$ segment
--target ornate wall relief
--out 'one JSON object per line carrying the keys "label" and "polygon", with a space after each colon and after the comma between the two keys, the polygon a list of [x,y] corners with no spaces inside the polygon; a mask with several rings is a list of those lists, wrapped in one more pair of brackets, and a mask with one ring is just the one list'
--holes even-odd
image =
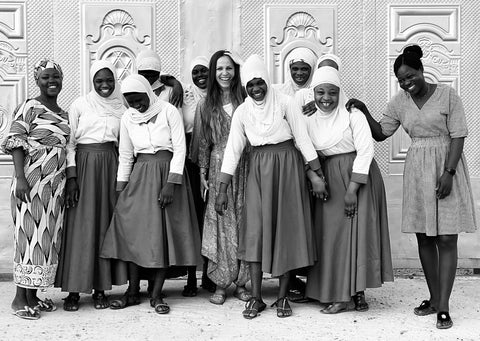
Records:
{"label": "ornate wall relief", "polygon": [[[27,56],[26,51],[26,24],[25,1],[11,1],[6,3],[0,3],[0,94],[0,143],[4,139],[9,128],[12,117],[12,113],[17,105],[26,98]],[[11,158],[0,153],[0,163],[10,163]]]}
{"label": "ornate wall relief", "polygon": [[[411,44],[418,44],[422,48],[424,55],[422,61],[424,65],[424,72],[426,80],[435,83],[445,83],[450,85],[460,92],[459,86],[460,78],[460,49],[461,45],[460,38],[460,6],[446,6],[438,5],[418,6],[410,5],[400,6],[392,5],[389,9],[390,16],[389,49],[389,96],[391,97],[400,90],[399,86],[393,71],[393,64],[397,56],[402,52],[404,47]],[[396,174],[403,173],[403,165],[410,142],[409,137],[403,130],[399,130],[392,138],[390,148],[390,174]]]}
{"label": "ornate wall relief", "polygon": [[299,5],[274,5],[266,4],[264,8],[265,24],[266,33],[265,38],[266,61],[273,83],[283,83],[285,71],[289,69],[284,64],[289,53],[294,49],[298,47],[305,47],[311,49],[318,57],[322,54],[336,52],[336,6],[313,5],[305,6],[299,11]]}
{"label": "ornate wall relief", "polygon": [[120,81],[136,70],[134,63],[135,57],[140,50],[146,48],[154,49],[155,25],[155,7],[153,2],[143,2],[134,3],[109,3],[99,4],[88,2],[82,4],[81,23],[82,29],[81,34],[82,40],[82,89],[83,93],[89,92],[89,72],[91,63],[96,59],[110,60],[117,67],[117,76]]}

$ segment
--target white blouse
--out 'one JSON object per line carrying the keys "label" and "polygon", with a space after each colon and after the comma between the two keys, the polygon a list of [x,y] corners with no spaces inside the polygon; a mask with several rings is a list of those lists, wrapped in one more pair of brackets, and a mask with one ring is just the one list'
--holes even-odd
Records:
{"label": "white blouse", "polygon": [[[328,156],[352,152],[356,152],[357,154],[353,163],[352,176],[352,181],[363,183],[367,182],[369,170],[374,154],[374,146],[370,128],[366,119],[362,112],[353,107],[350,114],[350,124],[344,132],[342,140],[332,147],[327,149],[320,150],[323,155]],[[318,151],[318,147],[315,144],[315,134],[317,130],[317,124],[321,123],[321,120],[315,120],[315,115],[308,117],[304,116],[307,126],[308,132],[315,147]]]}
{"label": "white blouse", "polygon": [[71,129],[71,133],[69,141],[67,145],[67,167],[75,167],[76,163],[75,159],[76,153],[76,148],[77,144],[86,144],[97,143],[114,142],[118,145],[118,140],[120,128],[120,118],[113,115],[100,115],[97,113],[93,112],[85,97],[79,97],[72,104],[69,111],[69,122]]}
{"label": "white blouse", "polygon": [[313,145],[307,134],[306,126],[299,108],[292,99],[286,96],[278,96],[279,103],[275,104],[280,106],[282,110],[276,110],[275,114],[283,116],[279,119],[274,119],[277,125],[271,133],[267,135],[258,133],[266,127],[254,126],[252,120],[248,118],[247,106],[243,103],[237,108],[232,119],[229,136],[224,154],[221,170],[222,173],[233,175],[243,151],[248,141],[253,146],[258,146],[270,144],[277,144],[294,138],[297,147],[308,162],[317,160],[312,166],[312,169],[319,169],[318,157]]}
{"label": "white blouse", "polygon": [[121,119],[119,150],[119,165],[117,177],[117,181],[125,182],[128,181],[132,170],[134,158],[138,153],[153,154],[160,150],[167,150],[174,153],[170,163],[170,171],[167,182],[182,184],[183,171],[186,153],[186,148],[183,121],[179,111],[172,105],[164,101],[160,112],[147,123],[138,124],[131,122],[131,114],[128,110]]}

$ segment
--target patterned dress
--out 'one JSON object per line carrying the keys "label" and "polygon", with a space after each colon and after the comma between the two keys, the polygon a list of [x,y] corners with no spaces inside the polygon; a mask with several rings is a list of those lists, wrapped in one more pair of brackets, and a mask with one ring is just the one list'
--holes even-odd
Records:
{"label": "patterned dress", "polygon": [[[249,272],[245,261],[238,261],[239,232],[245,195],[244,196],[247,176],[247,169],[245,163],[245,157],[241,158],[227,191],[228,205],[222,217],[215,212],[215,201],[220,185],[217,178],[220,173],[224,152],[228,138],[228,133],[224,134],[217,142],[210,145],[200,132],[198,154],[198,163],[200,167],[209,169],[208,176],[208,181],[210,185],[204,220],[202,246],[202,255],[208,258],[208,266],[207,273],[209,278],[218,286],[226,288],[234,282],[239,286],[244,286],[249,279]],[[231,118],[223,109],[220,114],[225,116],[226,126],[220,129],[225,132],[230,131]],[[202,100],[199,104],[200,108],[204,107]],[[196,124],[200,121],[196,119]]]}
{"label": "patterned dress", "polygon": [[53,112],[36,100],[28,100],[17,109],[9,132],[6,139],[2,144],[2,150],[6,153],[11,153],[13,149],[22,148],[25,154],[24,163],[24,170],[26,178],[31,189],[30,194],[31,202],[24,203],[15,197],[16,177],[12,180],[11,193],[11,208],[15,228],[14,239],[14,282],[18,286],[30,289],[44,288],[53,285],[58,263],[58,255],[61,245],[64,208],[65,169],[66,161],[66,145],[70,132],[67,113],[63,111],[59,113]]}

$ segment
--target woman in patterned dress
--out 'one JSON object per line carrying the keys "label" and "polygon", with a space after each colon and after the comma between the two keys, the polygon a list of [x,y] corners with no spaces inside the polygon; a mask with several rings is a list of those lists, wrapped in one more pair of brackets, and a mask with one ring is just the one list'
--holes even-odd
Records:
{"label": "woman in patterned dress", "polygon": [[58,263],[58,254],[61,246],[64,205],[65,200],[64,195],[65,182],[66,148],[70,132],[67,113],[58,106],[57,97],[62,87],[63,74],[59,65],[50,60],[42,60],[35,65],[34,74],[36,83],[40,90],[40,95],[21,104],[16,110],[10,130],[2,146],[2,150],[13,155],[14,173],[11,189],[12,214],[15,227],[14,240],[14,282],[17,287],[16,294],[11,307],[20,318],[36,319],[40,317],[40,310],[51,311],[56,308],[50,300],[39,300],[36,290],[52,286],[54,282]]}
{"label": "woman in patterned dress", "polygon": [[382,141],[393,134],[401,124],[412,140],[405,162],[403,190],[402,221],[402,232],[416,234],[420,259],[427,283],[430,297],[413,310],[415,314],[421,316],[437,314],[437,328],[442,329],[450,328],[453,324],[449,314],[449,300],[455,278],[458,255],[457,250],[458,233],[463,232],[474,232],[476,228],[474,204],[468,169],[463,152],[464,140],[468,133],[462,101],[453,88],[444,84],[432,84],[425,81],[421,59],[423,52],[417,44],[405,48],[402,54],[398,56],[394,64],[394,72],[402,90],[391,99],[380,122],[374,120],[363,103],[357,100],[350,100],[347,106],[354,106],[363,111],[367,118],[374,138],[378,141]]}
{"label": "woman in patterned dress", "polygon": [[240,159],[227,193],[230,205],[223,216],[219,216],[215,210],[215,199],[220,185],[218,178],[231,124],[231,118],[236,108],[243,102],[245,95],[240,79],[240,67],[228,51],[220,50],[212,55],[209,65],[209,74],[207,82],[207,97],[200,101],[197,107],[196,120],[194,130],[194,139],[192,148],[198,148],[198,163],[200,167],[200,175],[202,187],[202,191],[209,191],[207,202],[203,228],[202,255],[208,258],[208,277],[217,285],[216,290],[210,298],[210,302],[214,304],[224,304],[226,297],[226,289],[234,282],[237,287],[234,292],[235,297],[247,302],[251,296],[244,287],[249,278],[248,269],[244,261],[239,261],[237,255],[240,221],[244,200],[244,189],[246,181],[246,175],[245,158]]}

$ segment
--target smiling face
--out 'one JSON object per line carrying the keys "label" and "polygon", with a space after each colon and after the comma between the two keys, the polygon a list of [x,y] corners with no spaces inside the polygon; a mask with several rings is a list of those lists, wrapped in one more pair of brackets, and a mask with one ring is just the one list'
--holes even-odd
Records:
{"label": "smiling face", "polygon": [[247,93],[250,97],[256,101],[260,102],[263,101],[267,93],[267,85],[265,81],[261,78],[254,78],[246,84],[246,89]]}
{"label": "smiling face", "polygon": [[423,73],[421,69],[417,70],[404,64],[405,65],[401,65],[396,74],[398,82],[401,88],[405,91],[409,93],[413,96],[420,94],[425,90],[426,84]]}
{"label": "smiling face", "polygon": [[311,68],[310,65],[304,62],[300,61],[291,64],[290,67],[291,76],[294,81],[298,86],[302,86],[306,84],[310,77],[311,72]]}
{"label": "smiling face", "polygon": [[329,113],[336,109],[338,105],[340,92],[339,87],[328,83],[324,83],[319,85],[314,88],[314,98],[317,105],[323,112]]}
{"label": "smiling face", "polygon": [[218,83],[221,88],[229,88],[232,80],[235,74],[234,65],[230,57],[226,56],[222,56],[217,60],[216,69],[216,79]]}
{"label": "smiling face", "polygon": [[192,80],[195,86],[196,86],[201,89],[206,89],[207,87],[208,73],[209,69],[206,67],[202,65],[196,65],[192,70]]}
{"label": "smiling face", "polygon": [[137,110],[142,113],[144,113],[148,108],[150,104],[150,100],[147,94],[145,93],[132,92],[130,93],[124,93],[124,96],[130,107],[131,107]]}
{"label": "smiling face", "polygon": [[62,88],[62,78],[58,70],[53,68],[49,68],[42,71],[38,78],[37,83],[41,93],[46,96],[51,97],[57,97]]}
{"label": "smiling face", "polygon": [[94,75],[93,80],[93,85],[96,92],[99,96],[106,98],[110,96],[113,92],[115,88],[115,79],[113,73],[107,68],[105,68],[100,70]]}

